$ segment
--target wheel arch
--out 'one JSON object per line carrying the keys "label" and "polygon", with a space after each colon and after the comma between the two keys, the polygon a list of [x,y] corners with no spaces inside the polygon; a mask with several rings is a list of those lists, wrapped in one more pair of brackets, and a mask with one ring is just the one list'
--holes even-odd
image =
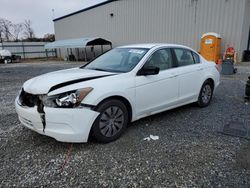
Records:
{"label": "wheel arch", "polygon": [[108,100],[115,99],[120,101],[124,103],[128,111],[128,115],[129,121],[130,122],[132,121],[133,111],[131,103],[130,104],[129,100],[122,96],[118,95],[112,95],[114,96],[110,96],[102,100],[95,106],[95,110],[103,103]]}
{"label": "wheel arch", "polygon": [[213,88],[212,88],[214,91],[215,83],[215,82],[213,78],[209,77],[203,82],[203,84],[207,81],[211,83]]}

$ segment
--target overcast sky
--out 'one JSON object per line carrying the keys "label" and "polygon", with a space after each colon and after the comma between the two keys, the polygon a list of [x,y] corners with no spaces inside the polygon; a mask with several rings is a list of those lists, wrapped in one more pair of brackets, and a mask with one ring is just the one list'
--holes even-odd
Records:
{"label": "overcast sky", "polygon": [[54,33],[53,18],[53,14],[52,9],[54,9],[54,18],[60,17],[87,7],[101,2],[106,1],[107,0],[0,0],[0,18],[4,18],[9,20],[14,23],[18,23],[22,22],[26,19],[30,19],[32,21],[32,25],[35,32],[36,37],[43,37],[47,33]]}

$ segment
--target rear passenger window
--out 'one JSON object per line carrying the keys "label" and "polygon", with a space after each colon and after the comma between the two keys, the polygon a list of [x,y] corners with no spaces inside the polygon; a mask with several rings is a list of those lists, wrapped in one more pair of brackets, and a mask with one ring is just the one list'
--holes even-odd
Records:
{"label": "rear passenger window", "polygon": [[174,49],[175,54],[178,62],[178,66],[185,66],[195,64],[195,62],[191,51],[184,49]]}
{"label": "rear passenger window", "polygon": [[192,53],[196,64],[199,64],[200,63],[200,59],[199,55],[193,52]]}

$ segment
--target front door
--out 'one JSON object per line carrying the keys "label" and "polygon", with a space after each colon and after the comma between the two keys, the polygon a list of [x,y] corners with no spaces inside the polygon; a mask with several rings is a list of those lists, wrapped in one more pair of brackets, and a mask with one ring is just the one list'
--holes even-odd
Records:
{"label": "front door", "polygon": [[137,116],[140,117],[148,115],[166,108],[173,105],[177,102],[178,98],[178,77],[176,73],[176,69],[174,63],[171,53],[171,50],[169,48],[161,49],[154,52],[152,56],[147,61],[144,66],[152,66],[159,67],[160,71],[158,75],[142,76],[136,76],[136,102]]}

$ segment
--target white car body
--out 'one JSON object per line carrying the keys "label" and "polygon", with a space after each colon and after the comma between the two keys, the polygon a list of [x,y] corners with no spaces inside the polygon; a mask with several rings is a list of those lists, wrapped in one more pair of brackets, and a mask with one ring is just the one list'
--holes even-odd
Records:
{"label": "white car body", "polygon": [[125,73],[116,73],[106,72],[76,68],[49,73],[36,77],[25,82],[23,86],[23,90],[28,93],[34,95],[41,95],[52,96],[69,91],[75,90],[82,88],[90,87],[94,89],[83,99],[81,108],[54,108],[44,106],[44,110],[46,125],[45,131],[43,128],[43,123],[41,117],[41,112],[38,113],[37,106],[29,107],[21,105],[18,96],[15,103],[17,113],[22,124],[27,127],[37,132],[54,138],[59,141],[66,142],[87,142],[91,128],[99,113],[92,109],[106,99],[114,97],[123,100],[130,110],[131,116],[130,121],[132,122],[144,117],[197,101],[202,86],[205,81],[209,79],[213,81],[214,89],[219,85],[220,79],[220,75],[216,68],[215,63],[207,62],[204,58],[200,56],[200,63],[186,66],[177,67],[161,71],[157,75],[143,76],[137,76],[137,72],[141,69],[149,57],[156,51],[163,48],[180,48],[187,49],[197,54],[193,49],[184,46],[171,44],[140,44],[138,45],[123,46],[118,48],[148,48],[149,50],[132,71]]}
{"label": "white car body", "polygon": [[11,52],[7,50],[0,50],[0,62],[4,62],[5,64],[10,63],[12,62],[11,58],[12,56]]}

